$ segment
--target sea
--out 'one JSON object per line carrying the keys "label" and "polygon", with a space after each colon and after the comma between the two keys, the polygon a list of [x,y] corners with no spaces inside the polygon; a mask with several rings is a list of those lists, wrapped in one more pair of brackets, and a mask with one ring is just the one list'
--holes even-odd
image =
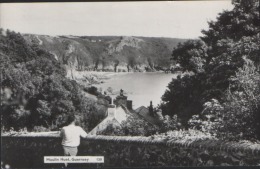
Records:
{"label": "sea", "polygon": [[118,95],[121,88],[124,92],[124,96],[125,94],[128,98],[128,100],[132,100],[133,102],[133,109],[136,109],[141,106],[145,106],[146,107],[150,105],[151,100],[155,108],[159,103],[160,105],[162,95],[164,94],[166,90],[169,83],[170,82],[171,82],[173,78],[176,78],[178,74],[170,74],[172,73],[167,74],[162,72],[145,72],[147,73],[139,72],[132,72],[130,73],[116,73],[109,78],[103,81],[103,83],[94,86],[96,86],[101,92],[107,91],[107,94],[114,98]]}

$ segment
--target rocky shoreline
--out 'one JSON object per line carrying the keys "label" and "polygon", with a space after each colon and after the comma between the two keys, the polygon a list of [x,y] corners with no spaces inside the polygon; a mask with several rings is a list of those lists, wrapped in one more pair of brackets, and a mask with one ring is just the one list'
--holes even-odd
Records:
{"label": "rocky shoreline", "polygon": [[104,83],[105,80],[109,79],[114,75],[118,73],[110,72],[105,72],[87,71],[83,71],[69,70],[67,71],[67,75],[66,77],[70,79],[75,80],[79,83],[82,84],[84,84],[84,86],[89,86],[97,84]]}

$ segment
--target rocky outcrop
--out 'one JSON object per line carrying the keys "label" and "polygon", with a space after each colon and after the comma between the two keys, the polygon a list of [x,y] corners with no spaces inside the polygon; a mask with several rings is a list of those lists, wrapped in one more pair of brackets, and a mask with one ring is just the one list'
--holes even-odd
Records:
{"label": "rocky outcrop", "polygon": [[164,38],[133,37],[126,36],[118,37],[114,36],[108,37],[102,36],[98,37],[94,36],[86,36],[82,37],[72,36],[51,36],[43,35],[23,34],[24,38],[31,44],[33,43],[38,45],[39,47],[52,53],[54,58],[64,64],[73,69],[79,70],[110,71],[118,72],[137,71],[152,71],[169,68],[172,64],[169,59],[173,48],[180,42],[186,41],[184,39]]}
{"label": "rocky outcrop", "polygon": [[108,50],[108,54],[112,54],[116,52],[121,52],[123,50],[124,46],[127,46],[132,47],[138,49],[142,48],[140,46],[140,42],[144,42],[145,41],[139,38],[133,37],[123,36],[125,37],[122,37],[120,41],[118,41],[120,42],[116,44],[110,43],[112,44],[109,44]]}

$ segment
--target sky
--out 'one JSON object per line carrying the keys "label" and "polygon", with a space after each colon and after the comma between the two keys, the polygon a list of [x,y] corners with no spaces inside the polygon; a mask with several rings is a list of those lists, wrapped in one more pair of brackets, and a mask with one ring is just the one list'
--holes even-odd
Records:
{"label": "sky", "polygon": [[201,32],[202,29],[208,29],[207,21],[215,20],[219,13],[225,10],[231,10],[233,7],[230,1],[162,1],[164,2],[154,1],[147,2],[87,2],[47,3],[4,3],[0,4],[0,26],[5,29],[13,30],[17,32],[24,33],[40,34],[56,36],[57,35],[94,36],[135,36],[158,37],[189,38],[197,38],[202,35]]}

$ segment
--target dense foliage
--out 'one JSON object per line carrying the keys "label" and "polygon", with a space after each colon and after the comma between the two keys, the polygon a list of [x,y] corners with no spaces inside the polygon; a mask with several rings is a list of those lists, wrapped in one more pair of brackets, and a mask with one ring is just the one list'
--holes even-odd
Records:
{"label": "dense foliage", "polygon": [[207,53],[207,47],[205,43],[203,41],[199,40],[189,40],[183,43],[179,43],[172,53],[172,57],[171,59],[182,65],[183,69],[188,71],[192,71],[198,73],[198,72],[202,72],[206,61]]}
{"label": "dense foliage", "polygon": [[37,43],[44,49],[55,55],[62,63],[79,71],[85,70],[106,71],[116,71],[120,72],[133,71],[144,71],[148,70],[151,71],[170,68],[171,62],[169,62],[169,58],[173,46],[176,46],[180,42],[186,41],[185,39],[165,38],[140,37],[126,36],[80,36],[82,37],[74,36],[53,36],[39,35],[25,34],[23,36],[28,43]]}
{"label": "dense foliage", "polygon": [[181,130],[182,128],[180,121],[176,115],[171,118],[170,116],[166,115],[167,116],[155,117],[160,119],[161,123],[160,123],[156,125],[148,122],[135,116],[129,116],[126,121],[124,121],[119,125],[111,124],[104,130],[100,132],[97,133],[100,135],[104,135],[125,136],[149,136],[153,135],[164,134],[163,135],[169,131],[174,130]]}
{"label": "dense foliage", "polygon": [[[259,153],[258,144],[247,141],[236,142],[238,143],[216,140],[215,140],[209,136],[197,131],[189,130],[191,131],[170,132],[165,136],[143,137],[114,137],[106,136],[92,137],[92,139],[84,139],[79,147],[78,156],[95,155],[103,155],[107,162],[99,165],[102,168],[176,168],[172,166],[183,166],[181,168],[218,168],[215,166],[248,166],[244,168],[260,168],[253,166],[258,166],[260,162],[260,158],[257,154]],[[7,162],[13,168],[46,168],[46,164],[42,159],[43,156],[59,156],[63,153],[60,147],[60,139],[51,137],[24,137],[17,139],[17,137],[2,137],[2,150],[4,154],[1,159],[5,168]],[[97,168],[96,164],[90,164],[83,163],[72,165],[68,168]],[[47,168],[61,168],[63,164],[48,164]],[[34,159],[33,164],[31,159]]]}
{"label": "dense foliage", "polygon": [[24,39],[21,34],[9,31],[10,30],[5,31],[1,29],[0,36],[0,53],[1,75],[1,96],[2,100],[1,105],[2,130],[8,130],[11,128],[18,130],[26,127],[29,130],[36,130],[43,129],[54,130],[60,128],[65,124],[67,114],[72,113],[76,114],[79,122],[86,130],[92,129],[99,121],[95,114],[96,110],[103,106],[96,103],[96,102],[84,96],[82,88],[74,81],[65,78],[66,74],[66,70],[61,63],[58,62],[53,55],[46,51],[39,48],[37,44],[28,44]]}
{"label": "dense foliage", "polygon": [[149,136],[154,134],[158,132],[159,131],[159,127],[151,124],[146,121],[145,121],[133,116],[129,116],[125,122],[124,120],[120,126],[111,124],[104,130],[103,131],[98,133],[98,134],[102,135],[106,135],[125,136]]}
{"label": "dense foliage", "polygon": [[[181,120],[184,127],[195,127],[202,130],[216,134],[222,137],[235,138],[260,138],[259,127],[260,120],[259,111],[260,102],[259,81],[260,28],[259,15],[259,1],[253,0],[235,0],[231,2],[235,5],[233,10],[220,13],[216,21],[209,22],[209,30],[202,30],[203,36],[198,40],[191,40],[178,45],[173,51],[172,55],[172,59],[177,61],[181,65],[183,70],[193,72],[188,75],[180,76],[169,83],[168,88],[162,98],[163,102],[161,106],[164,116],[167,114],[171,116],[177,114]],[[205,112],[211,112],[209,115]],[[212,115],[212,118],[207,117]]]}

